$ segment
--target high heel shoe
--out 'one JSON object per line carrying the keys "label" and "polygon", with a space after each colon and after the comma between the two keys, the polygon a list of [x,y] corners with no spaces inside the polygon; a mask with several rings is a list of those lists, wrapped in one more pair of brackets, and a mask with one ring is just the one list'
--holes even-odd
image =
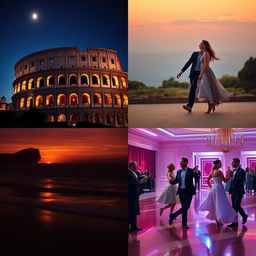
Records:
{"label": "high heel shoe", "polygon": [[212,111],[214,114],[215,110],[215,104],[213,104],[212,107]]}

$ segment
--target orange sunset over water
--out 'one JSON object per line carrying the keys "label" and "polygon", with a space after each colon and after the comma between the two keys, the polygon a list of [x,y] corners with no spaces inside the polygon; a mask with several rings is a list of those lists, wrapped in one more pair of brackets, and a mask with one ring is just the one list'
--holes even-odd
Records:
{"label": "orange sunset over water", "polygon": [[0,153],[13,153],[26,148],[37,148],[40,150],[41,158],[40,163],[78,163],[90,161],[102,162],[120,159],[124,159],[127,155],[127,129],[91,129],[87,129],[62,129],[1,129]]}

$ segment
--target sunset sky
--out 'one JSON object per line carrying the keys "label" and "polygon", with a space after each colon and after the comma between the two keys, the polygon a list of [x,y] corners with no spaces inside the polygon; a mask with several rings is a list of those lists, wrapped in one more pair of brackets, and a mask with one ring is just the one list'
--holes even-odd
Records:
{"label": "sunset sky", "polygon": [[[192,52],[198,50],[198,45],[202,39],[208,40],[222,60],[215,62],[212,66],[218,77],[224,74],[237,75],[237,72],[242,68],[245,61],[251,56],[256,57],[256,2],[253,0],[225,0],[221,1],[209,0],[185,0],[181,1],[171,0],[129,0],[129,80],[141,80],[149,84],[154,84],[177,74],[190,56]],[[182,79],[187,80],[188,75],[185,74]]]}
{"label": "sunset sky", "polygon": [[96,159],[96,161],[102,161],[127,157],[127,129],[105,129],[107,128],[99,129],[96,128],[92,129],[87,128],[87,129],[14,129],[1,129],[0,153],[14,153],[20,150],[31,147],[40,149],[41,157],[41,163],[55,163],[78,162],[85,162],[89,160]]}

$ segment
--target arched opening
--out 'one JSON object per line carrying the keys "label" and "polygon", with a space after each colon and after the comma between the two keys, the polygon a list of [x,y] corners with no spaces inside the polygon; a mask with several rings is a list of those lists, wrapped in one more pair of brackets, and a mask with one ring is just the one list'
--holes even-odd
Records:
{"label": "arched opening", "polygon": [[72,74],[71,74],[69,78],[69,84],[72,85],[76,85],[77,83],[77,79],[76,75]]}
{"label": "arched opening", "polygon": [[55,80],[53,76],[48,76],[47,79],[47,86],[53,86],[55,84]]}
{"label": "arched opening", "polygon": [[102,104],[102,99],[100,94],[99,93],[95,93],[94,96],[94,104]]}
{"label": "arched opening", "polygon": [[106,93],[104,97],[105,99],[105,104],[108,105],[112,105],[112,99],[111,94],[107,93]]}
{"label": "arched opening", "polygon": [[92,84],[95,85],[99,85],[99,76],[95,74],[93,75],[92,76]]}
{"label": "arched opening", "polygon": [[86,122],[91,122],[91,118],[89,114],[84,114],[83,117],[83,121]]}
{"label": "arched opening", "polygon": [[57,105],[63,105],[61,106],[66,105],[66,96],[64,94],[60,94],[59,96],[58,94],[57,101]]}
{"label": "arched opening", "polygon": [[86,105],[90,104],[90,95],[86,93],[83,93],[82,96],[82,104],[86,104]]}
{"label": "arched opening", "polygon": [[34,88],[34,79],[30,79],[28,85],[28,89],[30,89]]}
{"label": "arched opening", "polygon": [[15,85],[14,90],[14,94],[18,93],[17,92],[17,85]]}
{"label": "arched opening", "polygon": [[32,108],[33,106],[33,98],[31,96],[27,98],[27,108]]}
{"label": "arched opening", "polygon": [[74,93],[72,93],[71,95],[70,93],[69,100],[69,104],[72,105],[78,105],[78,95]]}
{"label": "arched opening", "polygon": [[43,96],[39,95],[36,97],[35,105],[36,107],[40,107],[43,106]]}
{"label": "arched opening", "polygon": [[65,114],[60,114],[58,117],[58,122],[66,122],[66,118]]}
{"label": "arched opening", "polygon": [[22,83],[22,91],[25,90],[26,90],[26,83],[28,82],[24,81]]}
{"label": "arched opening", "polygon": [[103,78],[103,85],[109,85],[109,77],[106,75],[104,75]]}
{"label": "arched opening", "polygon": [[83,74],[82,76],[81,74],[81,85],[85,85],[84,84],[88,85],[89,83],[89,78],[87,74]]}
{"label": "arched opening", "polygon": [[118,86],[119,85],[117,76],[113,76],[112,79],[112,85],[114,86]]}
{"label": "arched opening", "polygon": [[20,109],[26,108],[25,107],[25,98],[24,97],[20,99]]}
{"label": "arched opening", "polygon": [[122,117],[120,113],[118,113],[117,116],[117,121],[118,125],[122,125],[123,124],[122,119]]}
{"label": "arched opening", "polygon": [[123,104],[124,106],[128,106],[128,96],[124,94],[123,95]]}
{"label": "arched opening", "polygon": [[114,120],[113,119],[113,115],[109,113],[109,114],[106,115],[106,124],[110,125],[113,124]]}
{"label": "arched opening", "polygon": [[44,81],[43,77],[39,77],[37,80],[37,88],[42,88],[44,85]]}
{"label": "arched opening", "polygon": [[59,75],[58,78],[58,84],[61,85],[66,85],[66,79],[64,75]]}
{"label": "arched opening", "polygon": [[18,83],[17,92],[20,92],[21,88],[21,83]]}
{"label": "arched opening", "polygon": [[54,116],[52,115],[48,115],[47,118],[47,122],[54,122]]}
{"label": "arched opening", "polygon": [[119,94],[115,94],[114,98],[115,100],[115,105],[121,105],[121,98]]}
{"label": "arched opening", "polygon": [[121,77],[121,80],[123,88],[126,88],[127,86],[126,79],[123,77]]}
{"label": "arched opening", "polygon": [[46,98],[46,106],[53,106],[54,104],[54,96],[52,95],[48,95]]}
{"label": "arched opening", "polygon": [[76,126],[76,124],[78,121],[78,115],[76,114],[71,114],[70,117],[70,121],[72,126]]}
{"label": "arched opening", "polygon": [[95,119],[95,123],[100,124],[102,123],[102,118],[101,114],[97,113],[96,112]]}

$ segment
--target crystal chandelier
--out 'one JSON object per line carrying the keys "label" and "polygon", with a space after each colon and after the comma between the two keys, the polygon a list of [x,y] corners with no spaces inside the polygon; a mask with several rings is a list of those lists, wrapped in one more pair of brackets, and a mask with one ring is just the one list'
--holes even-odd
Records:
{"label": "crystal chandelier", "polygon": [[243,145],[243,136],[241,135],[236,134],[237,129],[233,128],[212,128],[211,130],[213,134],[212,136],[208,136],[207,139],[207,143],[210,148],[215,151],[220,151],[224,153],[226,153],[236,149],[240,149]]}

